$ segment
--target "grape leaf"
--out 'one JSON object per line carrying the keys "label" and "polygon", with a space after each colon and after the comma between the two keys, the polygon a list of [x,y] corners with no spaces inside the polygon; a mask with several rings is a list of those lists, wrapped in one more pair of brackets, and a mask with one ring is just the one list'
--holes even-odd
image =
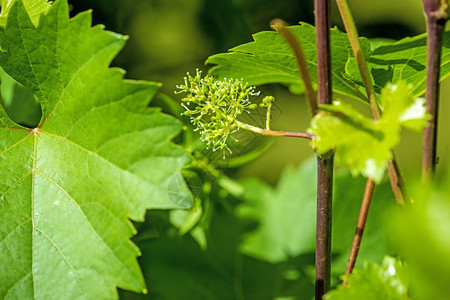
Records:
{"label": "grape leaf", "polygon": [[[269,83],[281,83],[290,87],[292,91],[303,92],[303,86],[293,52],[281,36],[275,32],[264,31],[254,35],[254,41],[231,49],[229,53],[216,54],[208,58],[206,64],[216,64],[210,71],[213,76],[231,78],[242,78],[251,85],[259,85]],[[346,34],[336,29],[331,29],[331,39],[333,43],[332,58],[332,81],[334,91],[343,94],[358,98],[360,97],[354,88],[355,84],[344,76],[347,61],[353,54]],[[314,26],[302,22],[300,26],[290,26],[289,28],[302,45],[312,80],[316,83],[317,78],[316,39]],[[370,47],[368,40],[364,38],[360,40],[365,54]]]}
{"label": "grape leaf", "polygon": [[[217,65],[210,69],[210,74],[222,78],[241,78],[253,85],[258,85],[270,83],[279,83],[289,86],[293,92],[303,92],[303,86],[292,50],[280,35],[275,32],[264,31],[254,34],[254,41],[232,48],[229,53],[216,54],[208,58],[206,63]],[[423,95],[425,91],[426,55],[426,34],[410,38],[406,38],[394,43],[382,44],[372,50],[369,40],[360,37],[361,48],[369,69],[376,93],[381,93],[382,88],[389,82],[405,81],[413,85],[412,92],[414,98]],[[347,35],[335,28],[331,30],[332,56],[332,86],[334,92],[359,99],[365,91],[357,64],[350,46]],[[299,26],[289,26],[290,29],[302,45],[313,83],[317,83],[317,68],[315,38],[315,27],[302,22]],[[441,70],[441,81],[450,75],[450,31],[444,34],[442,53]]]}
{"label": "grape leaf", "polygon": [[308,132],[315,135],[312,146],[322,155],[334,149],[336,156],[336,163],[348,167],[355,175],[360,173],[378,182],[383,178],[388,160],[392,159],[392,149],[399,143],[401,126],[414,130],[419,131],[425,127],[428,116],[425,109],[423,98],[411,98],[411,87],[404,82],[400,82],[395,85],[389,84],[383,89],[381,96],[382,114],[379,120],[375,121],[364,116],[350,105],[336,101],[331,105],[324,105],[320,108],[323,112],[316,115],[312,120]]}
{"label": "grape leaf", "polygon": [[[50,3],[46,1],[42,0],[21,0],[24,6],[28,13],[29,17],[35,26],[39,25],[38,24],[39,18],[41,14],[47,12],[49,7],[50,7]],[[0,26],[4,27],[6,24],[8,15],[11,8],[16,0],[0,0],[1,9],[0,20]]]}
{"label": "grape leaf", "polygon": [[[248,180],[244,182],[245,193],[244,200],[237,208],[236,213],[239,217],[255,222],[258,226],[246,234],[241,244],[241,251],[256,258],[274,263],[282,262],[292,257],[304,254],[314,253],[315,237],[316,193],[316,162],[314,158],[305,163],[298,169],[287,168],[282,175],[275,189],[258,180]],[[338,172],[335,176],[334,186],[333,225],[332,251],[334,260],[333,265],[333,273],[338,276],[344,272],[359,211],[359,205],[364,189],[365,181],[361,176],[353,180],[348,172]],[[388,182],[382,182],[375,190],[371,213],[365,230],[365,234],[360,251],[361,259],[381,260],[387,250],[387,242],[382,231],[384,221],[381,217],[387,208],[396,205]]]}
{"label": "grape leaf", "polygon": [[[373,79],[375,91],[379,93],[388,82],[406,81],[413,86],[411,94],[415,97],[419,97],[425,93],[426,85],[426,61],[427,57],[426,34],[422,34],[417,36],[405,38],[394,43],[386,44],[381,45],[366,54],[368,67]],[[444,34],[441,61],[440,81],[450,76],[450,31]],[[363,85],[355,59],[350,59],[346,68],[346,72],[350,79],[361,86],[361,91],[363,91]]]}
{"label": "grape leaf", "polygon": [[366,262],[363,269],[354,269],[352,274],[346,277],[347,281],[347,285],[341,285],[335,290],[328,292],[324,297],[325,300],[357,300],[361,299],[374,300],[382,299],[397,300],[408,300],[408,290],[409,280],[405,266],[399,261],[391,257],[386,257],[381,266],[371,262]]}
{"label": "grape leaf", "polygon": [[[143,220],[146,209],[184,207],[191,206],[191,199],[172,197],[169,190],[188,158],[183,150],[169,143],[180,130],[179,122],[155,109],[147,107],[149,99],[158,91],[159,83],[123,80],[124,71],[107,67],[127,40],[120,35],[105,31],[102,26],[91,27],[91,13],[84,12],[69,20],[68,3],[64,0],[57,0],[41,18],[37,27],[30,19],[22,1],[15,1],[9,10],[6,28],[0,28],[0,67],[17,82],[30,89],[41,105],[42,117],[38,127],[31,129],[23,127],[10,120],[4,110],[0,108],[0,220],[0,299],[114,299],[118,297],[116,287],[141,292],[145,291],[145,284],[136,260],[139,250],[129,239],[136,231],[129,219],[139,221]],[[186,188],[181,181],[177,189]]]}

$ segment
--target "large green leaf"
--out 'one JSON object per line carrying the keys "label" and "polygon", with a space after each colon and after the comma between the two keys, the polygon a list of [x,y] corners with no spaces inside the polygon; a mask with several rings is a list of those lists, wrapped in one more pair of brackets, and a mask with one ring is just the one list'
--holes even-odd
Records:
{"label": "large green leaf", "polygon": [[[242,218],[256,222],[257,227],[246,234],[241,245],[241,251],[256,258],[275,263],[303,254],[314,253],[315,238],[316,192],[316,164],[314,160],[310,160],[297,170],[289,168],[283,173],[276,188],[271,187],[261,181],[249,180],[245,182],[245,201],[238,206],[237,213]],[[334,187],[333,226],[332,250],[334,259],[333,268],[333,273],[338,276],[344,272],[350,249],[353,235],[356,225],[361,200],[364,190],[365,181],[362,177],[354,178],[347,172],[338,172],[335,177]],[[372,206],[361,247],[359,264],[363,259],[381,260],[388,249],[387,242],[382,231],[384,220],[383,215],[386,208],[394,206],[395,202],[388,183],[384,182],[376,187]]]}
{"label": "large green leaf", "polygon": [[11,121],[4,110],[0,108],[0,220],[0,299],[117,299],[116,286],[140,292],[145,291],[145,284],[136,260],[139,250],[129,239],[136,231],[129,220],[143,220],[146,209],[184,207],[190,206],[190,199],[170,196],[169,190],[176,180],[178,190],[186,187],[178,181],[180,169],[189,160],[182,150],[170,144],[169,140],[179,132],[180,124],[174,119],[147,107],[148,100],[157,92],[159,84],[123,80],[123,70],[109,68],[109,63],[124,45],[125,37],[103,30],[102,26],[91,27],[91,15],[88,11],[69,20],[67,1],[61,0],[54,2],[46,15],[41,15],[37,29],[30,19],[21,1],[16,1],[10,9],[6,28],[0,28],[0,67],[15,80],[30,90],[42,106],[42,118],[38,127],[30,130]]}
{"label": "large green leaf", "polygon": [[[207,63],[217,65],[210,70],[211,74],[220,78],[242,78],[251,85],[259,85],[269,83],[281,83],[287,85],[294,91],[299,92],[303,90],[303,86],[293,52],[285,41],[278,33],[265,31],[253,35],[255,41],[232,48],[229,53],[217,54],[208,58]],[[332,60],[332,78],[334,91],[355,97],[359,97],[354,88],[355,84],[344,76],[347,59],[352,56],[352,51],[346,34],[336,29],[331,29],[331,38],[333,43]],[[300,26],[289,26],[290,29],[302,45],[312,80],[316,82],[317,74],[316,43],[315,27],[302,22]],[[360,39],[364,49],[368,50],[370,46],[366,39]]]}
{"label": "large green leaf", "polygon": [[[207,59],[207,63],[216,65],[210,70],[211,74],[220,78],[241,78],[253,85],[258,85],[270,83],[279,83],[287,85],[294,91],[299,92],[303,91],[303,86],[293,52],[281,36],[275,32],[264,31],[253,35],[255,41],[232,48],[229,53],[216,54]],[[363,54],[367,61],[376,92],[380,93],[382,88],[389,82],[405,81],[413,85],[413,95],[417,97],[425,93],[426,55],[426,34],[410,38],[406,38],[394,43],[382,44],[372,50],[368,39],[360,38]],[[331,30],[332,77],[333,91],[337,93],[346,95],[360,99],[365,92],[358,67],[349,43],[347,35],[336,29]],[[302,45],[313,83],[317,82],[317,69],[315,37],[315,27],[302,22],[299,26],[291,26],[290,29]],[[442,53],[441,72],[441,80],[450,75],[450,33],[446,32],[444,37]]]}
{"label": "large green leaf", "polygon": [[[426,33],[418,36],[403,39],[394,43],[382,44],[366,55],[368,58],[368,66],[372,76],[375,90],[379,93],[386,83],[390,82],[405,81],[414,86],[412,92],[415,97],[421,96],[425,93],[426,85],[426,58],[427,60]],[[444,35],[441,62],[441,81],[450,75],[450,32],[446,32]],[[363,91],[361,78],[357,66],[356,61],[353,59],[348,62],[346,72],[353,80],[361,85],[361,91]]]}

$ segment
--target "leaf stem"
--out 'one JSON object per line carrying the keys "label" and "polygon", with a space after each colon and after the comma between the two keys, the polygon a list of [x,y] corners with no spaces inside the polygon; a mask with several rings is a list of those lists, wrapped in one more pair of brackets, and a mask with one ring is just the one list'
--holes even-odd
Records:
{"label": "leaf stem", "polygon": [[[336,0],[351,46],[352,50],[357,62],[360,73],[368,98],[374,120],[378,120],[382,114],[378,104],[373,86],[372,81],[362,50],[357,29],[347,0]],[[352,247],[346,271],[346,274],[350,274],[356,262],[368,213],[375,184],[373,180],[369,178],[366,183],[360,211],[355,235],[353,240]],[[396,200],[399,205],[403,206],[405,202],[404,200],[403,181],[395,159],[388,162],[388,170],[391,186]]]}
{"label": "leaf stem", "polygon": [[388,161],[388,172],[391,185],[396,201],[399,206],[405,206],[406,191],[404,189],[404,182],[402,176],[400,176],[400,171],[395,158],[393,157],[392,161]]}
{"label": "leaf stem", "polygon": [[265,129],[247,124],[236,120],[238,126],[243,129],[263,135],[267,136],[288,137],[295,137],[299,138],[310,139],[310,140],[314,138],[314,135],[306,133],[302,133],[285,131],[277,131]]}
{"label": "leaf stem", "polygon": [[[373,118],[374,120],[378,120],[382,114],[378,104],[374,88],[373,87],[372,80],[360,45],[358,32],[347,0],[336,0],[340,12],[352,49],[354,55],[356,59],[362,80],[364,85],[371,109]],[[398,184],[403,182],[401,175],[396,162],[393,160],[388,162],[389,175],[392,189],[396,200],[400,205],[404,205],[404,192],[402,189],[403,185]]]}
{"label": "leaf stem", "polygon": [[266,130],[270,130],[271,118],[272,102],[270,102],[267,104],[266,119]]}
{"label": "leaf stem", "polygon": [[427,23],[427,64],[426,91],[425,95],[427,112],[433,117],[428,121],[424,133],[422,171],[422,176],[424,180],[430,179],[435,170],[436,164],[437,131],[438,123],[439,87],[440,65],[443,35],[445,28],[445,24],[447,16],[448,0],[423,0],[424,7]]}
{"label": "leaf stem", "polygon": [[290,29],[286,25],[284,21],[280,19],[275,19],[271,21],[271,25],[285,40],[289,45],[294,53],[301,77],[305,87],[305,92],[311,114],[314,115],[316,114],[318,107],[314,90],[310,76],[302,47],[300,43],[292,33]]}
{"label": "leaf stem", "polygon": [[[345,273],[347,275],[351,274],[356,262],[364,230],[372,198],[375,185],[375,182],[371,179],[367,179],[366,185],[364,193],[358,218],[357,225],[354,236],[351,250]],[[343,284],[345,285],[346,281],[344,280]]]}
{"label": "leaf stem", "polygon": [[363,53],[361,46],[357,29],[349,6],[347,0],[336,0],[343,22],[347,32],[352,49],[354,55],[358,65],[363,83],[366,90],[367,95],[374,119],[377,120],[381,116],[381,112],[379,107],[377,101],[375,93],[370,75]]}
{"label": "leaf stem", "polygon": [[[317,183],[316,251],[315,258],[315,300],[321,300],[325,294],[330,290],[331,259],[332,209],[333,171],[333,167],[334,157],[332,153],[330,156],[326,157],[317,156],[317,170],[318,174]],[[330,27],[330,0],[315,0],[315,15],[316,35],[317,57],[318,91],[318,107],[322,104],[330,104],[332,95],[331,66]]]}

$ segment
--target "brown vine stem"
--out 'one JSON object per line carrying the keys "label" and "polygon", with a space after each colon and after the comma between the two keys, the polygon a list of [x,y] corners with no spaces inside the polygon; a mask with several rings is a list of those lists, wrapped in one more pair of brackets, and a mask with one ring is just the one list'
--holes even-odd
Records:
{"label": "brown vine stem", "polygon": [[299,138],[310,139],[310,140],[314,138],[314,135],[306,133],[293,132],[285,131],[278,131],[265,129],[247,124],[239,121],[236,121],[238,126],[243,129],[263,135],[267,136],[288,137],[295,137]]}
{"label": "brown vine stem", "polygon": [[[343,22],[347,32],[354,56],[357,62],[361,77],[368,96],[373,118],[377,121],[381,115],[381,111],[378,104],[370,75],[362,50],[359,40],[358,32],[349,6],[347,0],[336,0]],[[354,268],[359,250],[365,226],[373,192],[376,183],[370,178],[366,181],[366,186],[359,214],[356,232],[353,239],[351,251],[346,270],[346,274],[350,274]],[[388,172],[392,189],[396,200],[399,205],[403,206],[405,202],[404,200],[403,183],[399,170],[394,158],[388,162]]]}
{"label": "brown vine stem", "polygon": [[[369,179],[366,183],[366,187],[364,193],[356,228],[353,240],[349,260],[346,269],[346,275],[351,273],[355,265],[359,250],[366,222],[369,209],[373,194],[375,183],[373,180]],[[343,283],[344,285],[347,283],[344,279]]]}
{"label": "brown vine stem", "polygon": [[398,205],[402,207],[405,206],[405,198],[408,199],[406,192],[404,188],[404,182],[402,176],[400,175],[400,171],[393,153],[393,157],[392,160],[388,161],[388,172],[391,185],[394,195]]}
{"label": "brown vine stem", "polygon": [[333,167],[334,157],[332,153],[329,157],[325,157],[317,156],[317,163],[318,176],[317,181],[317,194],[316,239],[315,270],[315,299],[319,300],[330,290],[331,258],[331,244],[332,222],[332,202],[333,180]]}
{"label": "brown vine stem", "polygon": [[[317,156],[318,179],[317,188],[316,246],[315,267],[315,300],[321,300],[330,288],[331,260],[332,208],[333,168],[334,157],[332,153],[329,156]],[[318,91],[318,106],[325,104],[331,104],[332,91],[331,70],[330,22],[330,0],[315,0],[315,15],[316,35],[317,57]]]}
{"label": "brown vine stem", "polygon": [[[294,53],[296,60],[305,88],[305,92],[312,115],[316,114],[319,104],[327,104],[331,103],[331,66],[330,43],[329,29],[330,9],[330,0],[315,0],[317,39],[317,58],[318,80],[318,99],[316,100],[305,58],[301,45],[283,21],[279,19],[272,21],[272,25],[283,37],[290,46]],[[330,288],[331,254],[331,223],[332,201],[333,165],[333,154],[326,157],[317,157],[318,164],[317,203],[316,246],[316,268],[315,299],[320,300]]]}
{"label": "brown vine stem", "polygon": [[427,112],[432,116],[428,122],[424,132],[422,174],[423,180],[426,181],[430,179],[435,170],[436,164],[437,131],[438,123],[439,89],[440,65],[443,35],[445,28],[445,23],[447,18],[448,0],[423,0],[424,9],[427,22],[427,66],[426,91],[425,95]]}
{"label": "brown vine stem", "polygon": [[304,54],[301,44],[287,27],[285,22],[280,19],[275,19],[271,21],[271,25],[285,40],[289,45],[294,53],[301,77],[305,87],[305,93],[311,114],[314,115],[316,114],[318,107],[314,90],[311,80]]}

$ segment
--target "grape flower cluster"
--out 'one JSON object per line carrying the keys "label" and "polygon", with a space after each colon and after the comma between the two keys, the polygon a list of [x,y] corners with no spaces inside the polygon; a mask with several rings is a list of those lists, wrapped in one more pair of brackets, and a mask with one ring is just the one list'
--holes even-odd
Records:
{"label": "grape flower cluster", "polygon": [[177,86],[176,94],[185,93],[186,95],[182,100],[182,106],[187,110],[181,114],[188,116],[191,122],[195,127],[194,131],[198,131],[201,135],[202,140],[206,142],[208,148],[212,148],[213,151],[225,149],[231,150],[227,146],[227,142],[231,135],[240,129],[240,123],[236,118],[244,113],[256,109],[258,106],[250,101],[251,96],[258,96],[259,92],[255,91],[255,87],[249,85],[241,80],[232,79],[216,80],[211,76],[207,75],[202,78],[202,72],[197,70],[195,76],[191,76],[188,72],[184,79],[184,84]]}

